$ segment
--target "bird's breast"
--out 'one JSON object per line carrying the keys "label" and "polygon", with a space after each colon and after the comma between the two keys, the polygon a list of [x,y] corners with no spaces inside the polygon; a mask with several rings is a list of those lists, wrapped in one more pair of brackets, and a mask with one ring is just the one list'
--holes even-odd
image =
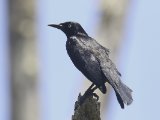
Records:
{"label": "bird's breast", "polygon": [[77,68],[80,68],[85,66],[87,58],[88,60],[89,58],[92,62],[93,60],[94,62],[95,58],[91,53],[91,52],[86,45],[84,41],[82,43],[81,39],[80,39],[76,37],[71,37],[73,38],[68,39],[66,43],[66,46],[67,52],[72,61]]}
{"label": "bird's breast", "polygon": [[66,48],[69,55],[72,54],[70,55],[75,55],[82,54],[80,55],[84,54],[85,51],[87,51],[87,45],[86,47],[85,43],[82,42],[81,39],[80,39],[76,37],[71,37],[73,38],[68,39],[66,43]]}

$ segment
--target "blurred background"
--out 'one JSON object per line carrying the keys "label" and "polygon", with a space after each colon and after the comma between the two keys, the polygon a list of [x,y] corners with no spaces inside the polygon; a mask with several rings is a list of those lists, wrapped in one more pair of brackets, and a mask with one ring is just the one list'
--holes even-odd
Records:
{"label": "blurred background", "polygon": [[108,93],[104,95],[97,90],[101,104],[101,116],[102,120],[143,120],[160,119],[159,115],[160,99],[159,88],[160,80],[159,76],[160,72],[160,57],[159,53],[160,49],[159,45],[160,43],[160,6],[159,8],[160,1],[156,0],[151,1],[141,0],[81,0],[77,1],[73,0],[25,0],[0,0],[0,84],[0,120],[70,120],[72,115],[74,114],[74,105],[79,93],[85,91],[91,83],[75,68],[68,56],[65,48],[66,36],[60,31],[47,26],[48,24],[55,23],[59,23],[67,21],[74,21],[78,22],[82,25],[89,35],[96,39],[102,45],[110,49],[111,52],[110,57],[116,63],[117,67],[121,73],[123,82],[133,90],[133,102],[130,106],[126,106],[124,110],[120,108],[113,90],[108,85]]}

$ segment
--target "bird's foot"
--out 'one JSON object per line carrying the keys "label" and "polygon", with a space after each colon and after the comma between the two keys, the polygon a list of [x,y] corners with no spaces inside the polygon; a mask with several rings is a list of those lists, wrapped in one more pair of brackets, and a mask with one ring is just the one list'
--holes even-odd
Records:
{"label": "bird's foot", "polygon": [[82,97],[80,93],[78,99],[78,103],[75,107],[75,111],[78,107],[79,106],[81,106],[87,98],[91,97],[95,97],[97,101],[99,100],[99,96],[95,93],[93,92],[98,88],[96,87],[92,88],[93,86],[92,84],[86,91]]}
{"label": "bird's foot", "polygon": [[[86,91],[82,97],[82,102],[84,102],[87,98],[91,97],[95,97],[97,100],[98,101],[99,100],[99,96],[95,93],[93,92],[97,89],[96,85],[94,88],[93,85],[94,87],[93,83]],[[92,89],[92,87],[93,87],[93,88]]]}
{"label": "bird's foot", "polygon": [[91,95],[95,97],[97,101],[99,100],[99,96],[95,93],[91,93],[94,95]]}

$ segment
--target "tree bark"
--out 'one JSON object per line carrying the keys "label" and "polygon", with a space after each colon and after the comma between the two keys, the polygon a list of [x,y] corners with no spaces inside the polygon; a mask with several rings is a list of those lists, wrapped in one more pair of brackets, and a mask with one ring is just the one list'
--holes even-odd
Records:
{"label": "tree bark", "polygon": [[100,115],[100,103],[94,98],[92,96],[86,99],[82,105],[80,107],[79,103],[82,96],[80,94],[78,97],[78,101],[76,101],[75,106],[74,115],[72,116],[72,120],[101,120]]}

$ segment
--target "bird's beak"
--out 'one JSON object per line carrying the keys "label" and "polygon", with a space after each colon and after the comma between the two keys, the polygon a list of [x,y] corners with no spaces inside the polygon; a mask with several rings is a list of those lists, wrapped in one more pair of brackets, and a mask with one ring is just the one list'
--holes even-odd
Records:
{"label": "bird's beak", "polygon": [[62,29],[62,25],[52,24],[47,25],[58,29]]}

